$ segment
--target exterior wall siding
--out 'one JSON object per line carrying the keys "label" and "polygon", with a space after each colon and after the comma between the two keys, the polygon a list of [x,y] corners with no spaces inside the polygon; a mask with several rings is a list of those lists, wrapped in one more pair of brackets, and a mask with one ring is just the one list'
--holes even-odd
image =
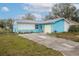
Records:
{"label": "exterior wall siding", "polygon": [[54,32],[53,27],[54,29],[53,24],[53,22],[51,25],[51,31]]}
{"label": "exterior wall siding", "polygon": [[68,24],[65,20],[64,22],[64,31],[67,32],[68,32],[70,26],[69,23]]}
{"label": "exterior wall siding", "polygon": [[13,32],[18,32],[17,29],[17,23],[15,21],[13,24]]}
{"label": "exterior wall siding", "polygon": [[[20,24],[14,23],[13,26],[13,32],[18,32],[16,33],[23,32],[43,32],[43,28],[42,24],[38,24],[38,29],[35,28],[35,25],[37,24]],[[42,28],[41,29],[41,27],[42,27]]]}
{"label": "exterior wall siding", "polygon": [[58,21],[52,24],[52,30],[53,28],[52,32],[64,32],[64,20],[60,20],[62,21]]}
{"label": "exterior wall siding", "polygon": [[[39,32],[37,33],[42,32],[46,31],[45,30],[45,25],[47,24],[24,24],[26,25],[20,24],[20,25],[15,22],[14,21],[13,28],[13,32],[18,32],[16,33],[21,32]],[[67,32],[69,28],[69,24],[63,19],[60,20],[53,23],[49,23],[49,24],[51,27],[51,33],[54,32]],[[38,28],[35,28],[36,25],[38,25]],[[27,25],[28,25],[28,26],[27,27]],[[48,29],[48,28],[47,27],[47,29]]]}

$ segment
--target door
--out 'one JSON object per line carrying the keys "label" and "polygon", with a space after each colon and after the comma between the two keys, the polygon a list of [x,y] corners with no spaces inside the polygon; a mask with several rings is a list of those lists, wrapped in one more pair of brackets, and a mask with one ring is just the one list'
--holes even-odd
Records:
{"label": "door", "polygon": [[49,24],[45,24],[44,29],[44,33],[51,33],[51,25]]}

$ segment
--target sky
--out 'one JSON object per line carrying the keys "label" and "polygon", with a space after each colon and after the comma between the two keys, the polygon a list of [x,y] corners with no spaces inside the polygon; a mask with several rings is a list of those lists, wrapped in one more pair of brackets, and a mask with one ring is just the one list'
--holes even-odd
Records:
{"label": "sky", "polygon": [[[14,19],[22,18],[22,16],[26,16],[24,15],[30,13],[33,14],[36,18],[37,20],[41,20],[41,18],[43,18],[47,15],[48,15],[50,11],[51,13],[51,7],[55,4],[49,3],[0,3],[0,18],[3,19],[13,18]],[[78,9],[79,7],[78,8],[79,4],[75,4],[75,5]]]}

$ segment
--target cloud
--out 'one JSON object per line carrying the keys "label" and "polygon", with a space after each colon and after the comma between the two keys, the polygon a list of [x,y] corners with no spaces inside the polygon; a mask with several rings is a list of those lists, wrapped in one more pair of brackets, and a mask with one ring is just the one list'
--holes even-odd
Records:
{"label": "cloud", "polygon": [[52,4],[50,3],[33,3],[32,6],[40,7],[44,8],[48,8],[52,7]]}
{"label": "cloud", "polygon": [[[14,16],[15,19],[22,19],[22,17],[26,17],[26,15],[25,14],[22,14]],[[42,16],[41,15],[36,13],[32,13],[32,15],[33,15],[37,18],[42,18]]]}
{"label": "cloud", "polygon": [[51,12],[52,8],[52,6],[55,4],[49,3],[31,3],[29,4],[25,4],[23,5],[23,9],[31,13],[35,16],[37,17],[35,18],[43,18],[50,13],[48,12]]}
{"label": "cloud", "polygon": [[38,13],[46,12],[50,12],[53,5],[54,4],[48,3],[34,3],[30,4],[26,5],[28,4],[24,4],[24,8],[22,9],[27,10],[28,10],[35,13],[35,12]]}
{"label": "cloud", "polygon": [[9,8],[5,6],[0,9],[3,11],[4,11],[8,12],[9,10]]}
{"label": "cloud", "polygon": [[[40,14],[34,13],[33,13],[32,14],[36,19],[34,20],[41,20],[45,17]],[[14,19],[24,19],[22,18],[27,16],[25,14],[21,14],[13,16]]]}
{"label": "cloud", "polygon": [[24,4],[23,7],[24,10],[28,11],[34,15],[37,19],[42,18],[43,18],[50,13],[48,12],[51,12],[52,8],[52,6],[55,4],[49,3],[31,3],[29,4]]}

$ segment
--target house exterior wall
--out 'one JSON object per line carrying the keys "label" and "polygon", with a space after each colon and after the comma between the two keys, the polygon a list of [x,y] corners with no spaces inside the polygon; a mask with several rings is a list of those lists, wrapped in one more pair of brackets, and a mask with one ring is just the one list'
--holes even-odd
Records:
{"label": "house exterior wall", "polygon": [[23,32],[43,32],[43,29],[42,24],[38,24],[38,28],[37,30],[35,27],[37,24],[18,24],[14,22],[13,27],[13,32],[18,32],[16,33]]}
{"label": "house exterior wall", "polygon": [[61,20],[56,22],[52,24],[52,32],[64,32],[64,20],[63,19]]}
{"label": "house exterior wall", "polygon": [[[68,22],[67,22],[63,19],[60,20],[55,22],[54,22],[46,24],[45,23],[43,24],[17,24],[17,22],[14,22],[13,27],[13,32],[18,32],[16,33],[21,32],[39,32],[37,33],[41,32],[45,32],[49,33],[56,32],[68,32],[69,26],[70,26]],[[36,28],[36,25],[38,25],[38,28]]]}
{"label": "house exterior wall", "polygon": [[64,32],[68,32],[70,25],[68,22],[64,21]]}
{"label": "house exterior wall", "polygon": [[53,27],[54,29],[53,24],[53,22],[51,25],[51,31],[54,32]]}
{"label": "house exterior wall", "polygon": [[[64,24],[64,19],[61,19],[62,20],[56,21],[56,22],[48,24],[51,26],[47,27],[47,29],[44,30],[49,31],[50,30],[50,32],[49,33],[52,33],[52,32],[64,32],[64,30],[66,28]],[[51,27],[51,28],[48,27]],[[65,27],[65,28],[64,27]],[[51,29],[51,30],[50,29]],[[67,30],[67,29],[66,30]]]}
{"label": "house exterior wall", "polygon": [[13,32],[17,32],[17,23],[15,21],[13,24]]}

